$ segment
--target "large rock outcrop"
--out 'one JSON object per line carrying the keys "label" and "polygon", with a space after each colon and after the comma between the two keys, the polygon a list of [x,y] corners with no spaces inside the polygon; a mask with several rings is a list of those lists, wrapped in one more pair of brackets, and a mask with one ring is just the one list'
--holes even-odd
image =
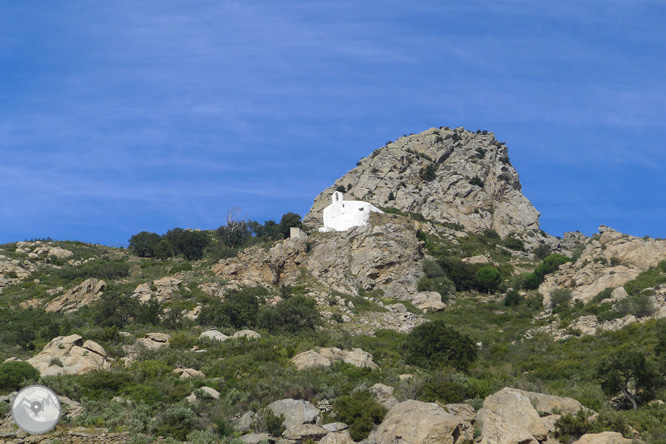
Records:
{"label": "large rock outcrop", "polygon": [[376,150],[369,156],[360,161],[357,166],[317,196],[311,209],[304,219],[306,223],[321,226],[323,209],[330,204],[332,194],[339,187],[347,192],[350,200],[362,200],[379,207],[390,207],[405,212],[417,212],[431,220],[459,224],[469,231],[480,232],[486,229],[495,229],[503,238],[513,232],[520,233],[539,229],[539,213],[522,193],[518,174],[510,163],[506,146],[496,140],[492,132],[472,133],[461,128],[453,129],[437,129],[433,128],[421,133],[403,137]]}
{"label": "large rock outcrop", "polygon": [[620,287],[629,281],[634,279],[642,272],[666,259],[666,241],[647,238],[639,238],[620,233],[602,225],[599,234],[587,239],[584,244],[584,249],[577,262],[561,265],[559,270],[547,276],[539,288],[539,292],[544,296],[544,303],[548,307],[552,291],[558,288],[566,288],[571,290],[573,298],[587,302],[606,288]]}
{"label": "large rock outcrop", "polygon": [[259,285],[290,285],[302,278],[302,272],[307,271],[316,279],[331,289],[356,295],[359,287],[369,290],[382,289],[386,297],[407,300],[416,290],[416,282],[422,273],[420,262],[423,256],[416,234],[416,228],[405,218],[392,218],[386,215],[373,215],[371,224],[353,228],[348,231],[313,235],[309,237],[309,253],[307,242],[297,239],[289,239],[278,243],[266,253],[262,247],[253,247],[240,253],[238,257],[224,260],[213,267],[213,272],[218,276],[240,285],[254,286]]}
{"label": "large rock outcrop", "polygon": [[310,350],[296,355],[291,360],[298,370],[301,370],[318,367],[325,367],[329,366],[334,362],[341,361],[359,367],[377,369],[378,367],[373,361],[372,355],[358,348],[350,350],[342,350],[333,346],[332,348],[321,348],[318,350]]}
{"label": "large rock outcrop", "polygon": [[47,303],[43,308],[48,312],[73,312],[84,306],[89,305],[101,296],[106,286],[106,282],[95,278],[89,278],[79,285],[71,289],[64,294]]}
{"label": "large rock outcrop", "polygon": [[60,374],[82,374],[90,371],[106,369],[110,368],[111,362],[103,348],[98,344],[93,341],[89,340],[84,341],[82,337],[78,335],[72,335],[64,337],[60,336],[50,341],[40,353],[27,361],[32,365],[40,372],[41,376],[48,376]]}
{"label": "large rock outcrop", "polygon": [[562,398],[510,388],[505,388],[500,391],[488,396],[476,416],[475,421],[481,431],[479,444],[497,444],[512,443],[537,444],[547,439],[554,430],[554,423],[560,417],[558,413],[565,413],[574,414],[579,410],[583,408],[578,401],[568,398]]}

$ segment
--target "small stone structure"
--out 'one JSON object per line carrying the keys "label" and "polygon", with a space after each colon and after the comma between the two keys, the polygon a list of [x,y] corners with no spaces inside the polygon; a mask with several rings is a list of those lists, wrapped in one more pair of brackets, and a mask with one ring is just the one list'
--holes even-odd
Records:
{"label": "small stone structure", "polygon": [[371,212],[384,213],[370,203],[359,201],[343,201],[343,192],[335,191],[332,196],[332,203],[323,210],[323,220],[324,226],[319,228],[319,232],[345,231],[353,227],[367,225],[369,218]]}
{"label": "small stone structure", "polygon": [[290,238],[293,239],[306,240],[308,236],[307,234],[298,227],[290,227]]}

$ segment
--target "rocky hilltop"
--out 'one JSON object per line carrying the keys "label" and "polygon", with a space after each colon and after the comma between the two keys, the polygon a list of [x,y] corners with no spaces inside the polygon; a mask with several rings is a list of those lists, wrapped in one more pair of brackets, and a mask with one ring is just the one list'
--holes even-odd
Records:
{"label": "rocky hilltop", "polygon": [[346,191],[349,200],[362,200],[383,208],[393,208],[402,212],[418,213],[430,220],[443,223],[458,224],[468,231],[479,233],[486,229],[492,229],[498,232],[503,238],[513,233],[522,233],[539,228],[539,213],[522,193],[518,174],[510,162],[506,145],[498,141],[492,132],[487,131],[474,133],[463,129],[433,128],[421,133],[402,137],[376,150],[369,156],[362,159],[354,168],[317,196],[311,209],[304,219],[305,223],[322,225],[322,209],[330,204],[332,194],[337,189]]}

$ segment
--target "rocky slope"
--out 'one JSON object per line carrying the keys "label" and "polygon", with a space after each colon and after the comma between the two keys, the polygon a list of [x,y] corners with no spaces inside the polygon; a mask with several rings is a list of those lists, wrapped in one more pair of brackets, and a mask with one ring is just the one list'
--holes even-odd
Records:
{"label": "rocky slope", "polygon": [[458,224],[468,231],[480,232],[486,229],[494,229],[503,237],[516,233],[522,233],[539,228],[539,213],[522,193],[518,174],[509,161],[507,147],[495,139],[494,134],[489,132],[473,133],[460,128],[452,129],[437,129],[433,128],[421,133],[403,137],[377,150],[359,162],[357,166],[317,196],[310,211],[304,218],[304,222],[320,226],[322,222],[322,209],[329,205],[333,191],[340,187],[347,191],[346,199],[366,201],[380,207],[391,207],[400,211],[420,213],[427,219]]}

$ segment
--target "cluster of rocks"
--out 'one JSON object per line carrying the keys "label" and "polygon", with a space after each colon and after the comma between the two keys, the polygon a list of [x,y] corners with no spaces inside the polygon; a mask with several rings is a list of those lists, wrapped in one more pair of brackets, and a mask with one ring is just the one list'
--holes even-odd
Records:
{"label": "cluster of rocks", "polygon": [[[377,400],[389,409],[383,421],[363,442],[369,444],[383,444],[406,443],[414,444],[439,442],[455,444],[474,442],[483,444],[523,443],[527,444],[556,443],[555,433],[555,422],[564,414],[575,414],[584,407],[576,400],[507,388],[487,397],[478,413],[472,406],[465,404],[449,404],[443,405],[412,400],[400,402],[392,395],[392,388],[381,384],[377,384],[370,389]],[[290,443],[302,442],[309,439],[325,444],[339,443],[349,444],[353,442],[349,434],[347,424],[341,423],[322,424],[322,405],[316,406],[305,400],[283,399],[267,406],[275,415],[284,415],[285,419],[283,424],[286,428],[281,437],[272,437],[265,433],[250,433],[240,438],[248,444],[255,444],[263,440],[271,442]],[[628,444],[632,441],[615,432],[583,435],[576,443],[600,443]],[[234,419],[235,428],[242,432],[250,430],[259,413],[247,412]]]}
{"label": "cluster of rocks", "polygon": [[160,302],[169,301],[178,290],[182,280],[174,277],[165,277],[155,280],[151,283],[144,283],[137,286],[133,292],[132,296],[142,302],[147,302],[153,298]]}
{"label": "cluster of rocks", "polygon": [[345,321],[342,325],[342,328],[350,333],[355,335],[362,334],[373,335],[377,329],[386,329],[395,331],[401,333],[409,333],[412,329],[426,321],[424,316],[409,312],[403,304],[398,303],[385,306],[386,311],[373,311],[363,312],[349,320],[354,322]]}
{"label": "cluster of rocks", "polygon": [[[594,315],[586,315],[578,318],[566,327],[562,326],[560,321],[555,321],[547,325],[531,329],[526,332],[526,338],[531,338],[537,333],[546,333],[552,336],[556,340],[563,340],[575,336],[595,335],[599,331],[616,331],[636,322],[643,323],[650,320],[666,318],[666,286],[662,285],[653,289],[655,294],[650,295],[649,300],[654,312],[650,315],[639,317],[631,314],[615,319],[607,321],[601,321]],[[611,298],[607,301],[614,302],[618,302],[628,297],[626,292],[623,287],[619,287],[612,292]]]}
{"label": "cluster of rocks", "polygon": [[22,280],[27,278],[30,274],[36,270],[37,266],[28,260],[22,259],[16,259],[10,258],[4,255],[0,254],[0,293],[2,292],[3,288],[14,284]]}
{"label": "cluster of rocks", "polygon": [[600,292],[608,288],[620,287],[629,281],[634,279],[642,272],[666,259],[666,241],[647,238],[639,238],[620,233],[602,225],[599,229],[600,234],[587,239],[583,244],[584,248],[576,263],[568,263],[560,266],[559,270],[546,276],[544,281],[539,288],[539,292],[544,296],[544,305],[549,305],[551,292],[558,288],[565,288],[571,290],[574,300],[589,301]]}
{"label": "cluster of rocks", "polygon": [[208,330],[200,334],[199,339],[208,339],[222,342],[231,339],[240,339],[238,338],[254,339],[261,338],[260,334],[252,330],[246,330],[241,330],[236,332],[232,335],[228,336],[216,330]]}

